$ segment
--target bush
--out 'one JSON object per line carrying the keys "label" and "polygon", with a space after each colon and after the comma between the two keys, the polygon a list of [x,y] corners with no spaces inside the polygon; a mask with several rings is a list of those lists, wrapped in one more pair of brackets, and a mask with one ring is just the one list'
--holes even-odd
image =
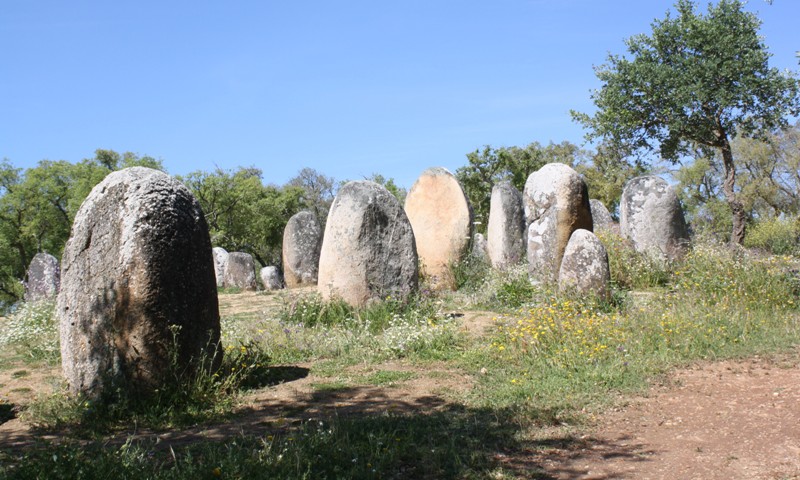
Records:
{"label": "bush", "polygon": [[664,286],[668,283],[671,277],[672,266],[670,262],[654,256],[637,252],[628,240],[615,233],[607,231],[600,231],[596,234],[606,249],[608,254],[612,284],[618,288],[627,289],[646,289]]}
{"label": "bush", "polygon": [[469,253],[465,258],[450,265],[450,272],[453,278],[456,289],[459,290],[475,291],[481,288],[485,279],[492,269],[486,259]]}
{"label": "bush", "polygon": [[796,253],[798,249],[800,233],[800,226],[797,218],[771,218],[759,221],[750,227],[747,232],[744,242],[745,247],[762,249],[775,255],[788,255]]}

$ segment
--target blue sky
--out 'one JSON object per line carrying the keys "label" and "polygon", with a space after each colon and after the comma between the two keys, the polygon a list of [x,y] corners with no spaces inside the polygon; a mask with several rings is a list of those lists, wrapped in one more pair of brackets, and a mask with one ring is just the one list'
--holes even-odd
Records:
{"label": "blue sky", "polygon": [[[263,170],[266,183],[282,184],[306,166],[338,179],[359,179],[378,172],[408,187],[425,168],[441,165],[453,171],[466,163],[465,154],[484,145],[505,146],[567,141],[582,143],[583,130],[569,118],[569,110],[591,111],[590,90],[600,87],[591,67],[603,63],[608,53],[623,53],[623,39],[638,33],[647,33],[654,18],[662,18],[673,2],[658,0],[533,0],[271,1],[141,0],[136,2],[39,0],[0,0],[0,156],[18,167],[29,167],[44,159],[76,161],[92,156],[97,147],[160,157],[171,174],[253,165]],[[762,32],[773,56],[771,66],[797,71],[799,1],[793,0],[751,0],[746,9],[760,13]]]}

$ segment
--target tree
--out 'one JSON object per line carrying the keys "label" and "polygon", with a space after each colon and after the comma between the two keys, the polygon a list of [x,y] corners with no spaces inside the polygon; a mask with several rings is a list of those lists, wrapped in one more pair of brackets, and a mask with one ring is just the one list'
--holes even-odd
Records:
{"label": "tree", "polygon": [[306,167],[299,171],[297,175],[288,181],[287,186],[292,186],[301,188],[303,192],[303,201],[306,205],[317,217],[321,225],[324,227],[330,207],[335,197],[338,185],[333,177],[329,177],[311,168]]}
{"label": "tree", "polygon": [[222,247],[229,251],[238,251],[250,253],[262,266],[271,265],[280,265],[283,230],[290,217],[307,206],[303,200],[304,192],[301,188],[293,186],[278,187],[273,185],[264,186],[261,179],[262,171],[253,167],[245,168],[241,167],[234,172],[218,169],[213,172],[195,171],[181,179],[198,199],[206,217],[213,245]]}
{"label": "tree", "polygon": [[119,154],[111,150],[97,150],[93,158],[85,159],[75,165],[66,161],[41,160],[35,167],[24,170],[13,166],[7,160],[0,163],[0,303],[7,305],[16,302],[23,294],[20,282],[25,276],[27,268],[35,253],[46,252],[59,257],[68,238],[73,221],[80,206],[93,187],[114,170],[130,166],[143,165],[155,168],[162,168],[160,162],[150,157],[140,157],[131,153]]}
{"label": "tree", "polygon": [[601,201],[609,210],[612,215],[616,216],[620,200],[625,183],[632,178],[647,173],[647,169],[641,161],[629,161],[624,153],[606,145],[600,145],[595,152],[583,157],[575,166],[575,170],[582,175],[587,184],[590,197]]}
{"label": "tree", "polygon": [[[761,139],[738,137],[730,143],[734,158],[738,159],[737,176],[741,182],[737,192],[742,202],[749,225],[756,221],[779,217],[785,214],[800,215],[800,123],[793,126]],[[699,153],[695,159],[683,166],[674,174],[679,183],[679,193],[690,217],[717,236],[725,235],[721,227],[726,226],[729,234],[731,221],[729,212],[726,219],[722,218],[724,199],[722,189],[723,167],[720,155],[703,155]]]}
{"label": "tree", "polygon": [[397,198],[401,206],[404,205],[405,199],[407,195],[407,190],[404,188],[397,185],[393,178],[387,178],[382,175],[374,172],[371,176],[365,178],[365,179],[379,184],[385,187],[391,194]]}
{"label": "tree", "polygon": [[605,65],[596,68],[596,74],[604,85],[591,96],[598,110],[593,116],[573,112],[574,118],[590,130],[589,139],[601,138],[611,144],[641,152],[658,151],[663,158],[674,162],[690,151],[699,148],[719,152],[723,169],[722,190],[732,216],[731,242],[742,244],[744,238],[746,213],[740,196],[736,189],[736,166],[730,140],[737,136],[758,137],[786,125],[786,117],[800,112],[800,98],[797,79],[768,66],[769,53],[758,33],[760,21],[754,14],[743,11],[743,3],[737,0],[722,0],[716,5],[709,5],[706,15],[697,14],[692,0],[679,0],[674,7],[678,13],[674,19],[668,11],[665,19],[653,22],[651,35],[637,35],[625,41],[630,58],[611,55]]}

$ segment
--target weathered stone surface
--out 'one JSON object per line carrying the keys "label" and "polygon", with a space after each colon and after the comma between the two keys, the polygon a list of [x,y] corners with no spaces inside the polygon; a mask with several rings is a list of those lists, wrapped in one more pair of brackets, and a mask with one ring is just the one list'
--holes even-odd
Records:
{"label": "weathered stone surface", "polygon": [[254,291],[257,290],[257,286],[255,274],[255,263],[252,255],[244,252],[229,252],[224,272],[223,285],[227,288],[238,288],[244,290]]}
{"label": "weathered stone surface", "polygon": [[54,298],[58,293],[60,286],[60,266],[58,260],[54,256],[44,252],[40,252],[35,255],[28,268],[24,285],[25,289],[24,298],[25,302],[34,302],[45,299]]}
{"label": "weathered stone surface", "polygon": [[93,189],[78,211],[62,257],[62,283],[55,310],[60,327],[62,368],[71,389],[95,397],[107,389],[119,386],[133,392],[146,392],[169,379],[170,349],[176,348],[178,366],[189,375],[200,361],[218,361],[221,357],[219,341],[220,330],[218,305],[208,228],[199,204],[185,186],[162,172],[142,167],[135,167],[112,173]]}
{"label": "weathered stone surface", "polygon": [[216,283],[217,287],[224,287],[224,274],[228,258],[228,252],[224,248],[220,247],[214,247],[212,250],[213,255],[214,267]]}
{"label": "weathered stone surface", "polygon": [[679,199],[671,186],[660,177],[649,175],[634,178],[625,185],[620,204],[620,229],[623,236],[631,240],[637,251],[671,259],[679,257],[684,253],[689,240],[688,230]]}
{"label": "weathered stone surface", "polygon": [[527,180],[523,195],[523,199],[527,226],[527,253],[530,273],[532,281],[543,282],[556,282],[565,248],[573,232],[581,228],[592,231],[592,220],[587,187],[580,175],[567,165],[559,163],[551,163],[532,173]]}
{"label": "weathered stone surface", "polygon": [[488,262],[487,243],[486,239],[483,234],[476,232],[473,237],[472,248],[471,252],[472,256],[484,262]]}
{"label": "weathered stone surface", "polygon": [[287,223],[283,235],[282,254],[285,284],[288,288],[292,288],[317,284],[320,252],[322,241],[322,230],[316,216],[311,211],[302,211],[292,216]]}
{"label": "weathered stone surface", "polygon": [[600,241],[590,230],[578,229],[572,235],[565,250],[559,273],[559,290],[584,295],[591,294],[607,300],[610,296],[610,272],[607,251]]}
{"label": "weathered stone surface", "polygon": [[430,280],[431,286],[436,289],[454,289],[455,285],[450,270],[450,265],[459,261],[468,253],[467,248],[472,237],[473,221],[473,214],[465,194],[458,180],[446,169],[437,167],[425,170],[410,189],[405,202],[405,211],[412,226],[416,242],[416,246],[425,274]]}
{"label": "weathered stone surface", "polygon": [[607,208],[600,200],[594,199],[590,199],[590,207],[592,215],[594,231],[614,229],[616,223]]}
{"label": "weathered stone surface", "polygon": [[522,195],[510,182],[505,181],[494,185],[491,196],[489,218],[487,229],[487,251],[491,264],[494,268],[503,269],[520,263],[525,257],[526,246],[525,241],[525,219]]}
{"label": "weathered stone surface", "polygon": [[351,305],[362,306],[372,300],[383,299],[388,296],[404,299],[418,288],[418,260],[413,231],[406,215],[396,198],[382,186],[370,181],[352,181],[341,188],[331,207],[324,234],[320,257],[318,288],[323,298],[340,297]]}
{"label": "weathered stone surface", "polygon": [[282,289],[284,286],[284,282],[279,270],[276,266],[265,266],[260,271],[260,277],[265,290],[269,290],[269,291]]}

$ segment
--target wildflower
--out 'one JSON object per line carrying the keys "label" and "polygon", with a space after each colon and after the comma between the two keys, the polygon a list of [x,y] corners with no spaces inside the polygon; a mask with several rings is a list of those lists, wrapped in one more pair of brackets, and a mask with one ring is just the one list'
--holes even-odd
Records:
{"label": "wildflower", "polygon": [[221,475],[221,468],[219,467],[215,467],[212,471],[211,473],[216,477],[220,477]]}

